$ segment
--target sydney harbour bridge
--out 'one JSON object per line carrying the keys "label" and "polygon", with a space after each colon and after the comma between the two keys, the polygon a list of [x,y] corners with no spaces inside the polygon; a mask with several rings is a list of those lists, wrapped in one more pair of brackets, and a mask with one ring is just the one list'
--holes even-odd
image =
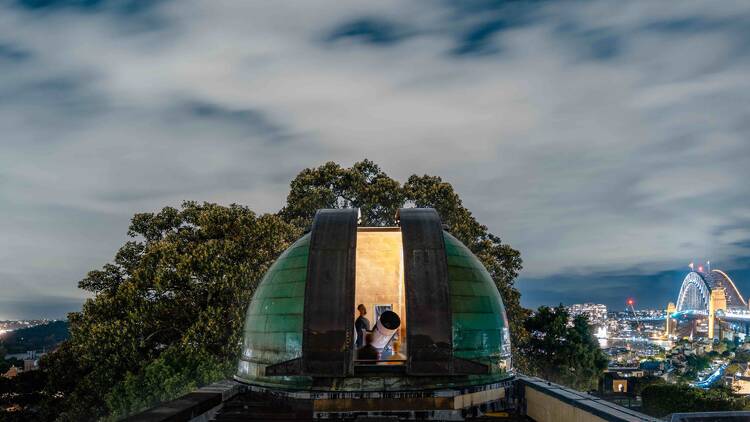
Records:
{"label": "sydney harbour bridge", "polygon": [[670,303],[667,308],[667,315],[666,332],[668,336],[678,334],[678,330],[681,324],[691,323],[694,328],[696,323],[702,320],[706,320],[708,328],[707,333],[708,338],[721,337],[723,331],[729,330],[742,332],[746,335],[750,334],[750,310],[746,301],[729,276],[723,271],[716,269],[704,271],[702,266],[698,270],[690,271],[683,280],[676,304]]}
{"label": "sydney harbour bridge", "polygon": [[626,320],[643,322],[650,321],[665,320],[665,335],[669,337],[706,336],[710,338],[720,338],[727,332],[741,333],[750,337],[750,307],[730,277],[723,271],[716,269],[704,271],[702,266],[695,270],[691,265],[691,270],[683,280],[676,303],[672,302],[667,305],[665,316],[655,317],[644,317],[626,318]]}

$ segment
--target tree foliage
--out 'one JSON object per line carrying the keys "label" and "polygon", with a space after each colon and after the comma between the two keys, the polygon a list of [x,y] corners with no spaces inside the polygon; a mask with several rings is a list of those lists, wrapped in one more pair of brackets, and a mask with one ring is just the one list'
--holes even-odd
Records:
{"label": "tree foliage", "polygon": [[60,408],[62,420],[86,420],[112,413],[121,414],[132,412],[185,391],[190,388],[226,376],[237,356],[245,308],[259,279],[277,256],[302,232],[273,214],[257,215],[246,207],[185,202],[180,210],[168,206],[157,213],[135,214],[128,232],[132,239],[124,244],[111,263],[91,272],[79,283],[79,287],[93,293],[94,297],[85,302],[82,311],[70,314],[70,340],[41,364],[49,376],[48,388],[66,397]]}
{"label": "tree foliage", "polygon": [[664,378],[658,376],[648,375],[641,377],[631,377],[629,380],[631,384],[629,388],[634,396],[641,396],[644,389],[651,385],[660,385],[668,383]]}
{"label": "tree foliage", "polygon": [[681,376],[682,379],[687,382],[691,382],[697,378],[699,372],[709,368],[713,358],[707,354],[705,355],[688,355],[685,362],[686,370]]}
{"label": "tree foliage", "polygon": [[512,284],[521,266],[520,254],[482,226],[464,206],[450,184],[434,176],[411,176],[403,186],[388,176],[375,163],[365,160],[347,168],[331,163],[303,171],[292,181],[285,206],[276,214],[257,215],[246,206],[185,202],[180,209],[166,207],[156,213],[141,213],[134,216],[128,231],[130,238],[119,250],[112,261],[89,273],[78,285],[94,296],[85,302],[81,311],[69,314],[70,338],[59,349],[42,360],[40,376],[46,377],[40,391],[46,402],[24,405],[24,411],[33,419],[44,420],[49,403],[54,403],[57,420],[88,420],[125,415],[178,395],[195,387],[229,375],[238,356],[245,310],[259,280],[276,257],[308,228],[318,208],[359,207],[362,214],[362,225],[392,225],[397,208],[407,205],[436,208],[452,234],[474,251],[490,272],[503,297],[511,324],[512,342],[524,338],[522,321],[526,314],[519,304],[519,294]]}
{"label": "tree foliage", "polygon": [[642,398],[642,408],[643,412],[656,417],[662,417],[671,413],[684,412],[726,411],[747,409],[750,404],[747,399],[733,396],[731,390],[726,387],[717,387],[706,390],[693,387],[686,384],[653,384],[644,388],[641,394]]}
{"label": "tree foliage", "polygon": [[525,320],[525,328],[529,334],[528,340],[518,345],[520,352],[530,357],[528,370],[530,374],[581,390],[596,389],[598,379],[607,365],[607,358],[601,350],[585,316],[579,315],[572,319],[572,324],[569,324],[569,313],[563,305],[553,308],[541,306],[534,315]]}
{"label": "tree foliage", "polygon": [[405,193],[397,181],[389,177],[375,164],[368,159],[354,164],[351,168],[344,168],[334,162],[329,162],[319,167],[302,170],[291,183],[286,204],[279,214],[286,220],[302,228],[308,228],[318,208],[359,208],[361,213],[361,224],[368,226],[385,226],[393,224],[395,213],[405,203]]}
{"label": "tree foliage", "polygon": [[233,362],[220,361],[215,357],[202,351],[196,352],[186,350],[173,346],[159,355],[156,359],[149,363],[138,373],[128,373],[122,382],[116,385],[106,396],[107,405],[110,410],[112,420],[128,415],[159,402],[166,401],[188,393],[198,387],[225,377],[234,367]]}

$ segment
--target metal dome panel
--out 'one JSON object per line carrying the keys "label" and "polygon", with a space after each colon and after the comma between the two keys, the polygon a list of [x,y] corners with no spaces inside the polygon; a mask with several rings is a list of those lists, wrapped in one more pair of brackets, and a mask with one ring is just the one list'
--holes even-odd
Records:
{"label": "metal dome panel", "polygon": [[292,388],[304,388],[311,384],[311,377],[271,377],[266,375],[266,367],[302,357],[303,314],[310,236],[306,234],[286,250],[268,270],[254,294],[247,311],[243,344],[236,377],[238,380],[264,386]]}
{"label": "metal dome panel", "polygon": [[453,353],[455,357],[481,362],[488,365],[493,376],[505,373],[510,370],[510,346],[509,327],[505,310],[500,294],[491,276],[475,255],[457,239],[445,231],[444,233],[448,265],[448,274],[451,296],[453,343]]}

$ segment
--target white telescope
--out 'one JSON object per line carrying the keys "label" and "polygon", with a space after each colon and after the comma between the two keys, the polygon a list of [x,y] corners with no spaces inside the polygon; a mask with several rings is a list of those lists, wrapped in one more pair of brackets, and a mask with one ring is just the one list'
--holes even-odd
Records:
{"label": "white telescope", "polygon": [[373,339],[372,346],[382,350],[388,343],[393,336],[395,332],[400,326],[400,318],[394,311],[385,311],[380,316],[373,331],[372,329]]}

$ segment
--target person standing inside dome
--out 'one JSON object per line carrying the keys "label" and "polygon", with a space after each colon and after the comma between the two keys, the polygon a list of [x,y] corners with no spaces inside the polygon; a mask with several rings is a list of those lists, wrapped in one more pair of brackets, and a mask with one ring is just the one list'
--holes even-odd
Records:
{"label": "person standing inside dome", "polygon": [[364,316],[368,313],[364,304],[359,304],[357,307],[359,314],[358,318],[355,321],[355,328],[357,336],[356,345],[358,349],[365,345],[365,337],[366,333],[370,331],[370,321]]}

